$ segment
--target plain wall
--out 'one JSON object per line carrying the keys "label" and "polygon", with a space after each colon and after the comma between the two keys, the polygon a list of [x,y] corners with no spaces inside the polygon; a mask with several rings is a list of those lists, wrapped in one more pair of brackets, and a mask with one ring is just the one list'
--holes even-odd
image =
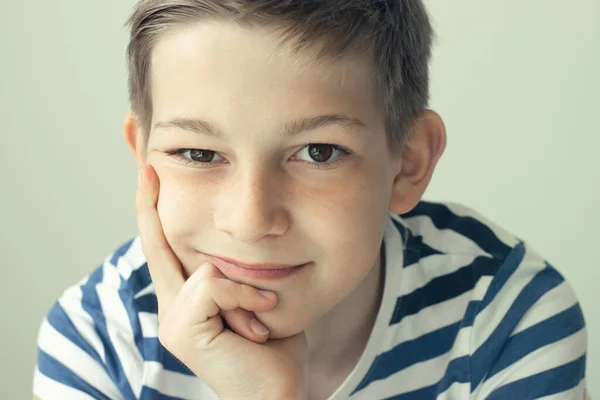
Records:
{"label": "plain wall", "polygon": [[[593,378],[600,373],[600,301],[596,292],[600,276],[597,252],[600,221],[600,132],[597,121],[600,105],[600,3],[596,0],[508,0],[494,2],[477,0],[428,0],[428,4],[438,36],[432,64],[432,107],[447,121],[448,147],[426,195],[426,199],[459,201],[473,207],[529,242],[569,279],[582,303],[589,330],[588,386],[594,396],[600,396],[600,382]],[[136,183],[135,165],[122,139],[122,122],[127,106],[125,51],[128,35],[122,26],[134,1],[102,1],[61,0],[57,1],[0,1],[0,195],[0,250],[2,254],[0,360],[1,398],[30,398],[38,328],[46,312],[60,293],[99,265],[117,246],[137,233],[133,203]]]}

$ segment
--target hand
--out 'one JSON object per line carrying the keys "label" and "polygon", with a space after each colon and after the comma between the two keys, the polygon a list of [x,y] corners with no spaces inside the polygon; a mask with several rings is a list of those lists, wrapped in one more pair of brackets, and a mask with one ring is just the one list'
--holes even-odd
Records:
{"label": "hand", "polygon": [[[263,400],[306,399],[307,355],[307,345],[304,333],[286,339],[268,340],[268,332],[254,317],[253,312],[267,312],[277,305],[277,295],[272,292],[262,292],[253,287],[228,280],[215,266],[209,263],[203,264],[186,280],[182,271],[182,265],[166,240],[156,207],[159,193],[159,179],[152,167],[145,166],[140,169],[140,184],[136,198],[136,207],[142,246],[158,299],[159,339],[162,345],[214,390],[221,399],[259,399]],[[232,329],[224,329],[223,318]]]}

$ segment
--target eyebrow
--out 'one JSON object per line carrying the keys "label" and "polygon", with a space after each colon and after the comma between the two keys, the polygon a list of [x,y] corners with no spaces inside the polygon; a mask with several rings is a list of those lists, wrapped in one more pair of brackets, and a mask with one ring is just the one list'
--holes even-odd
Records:
{"label": "eyebrow", "polygon": [[[301,118],[290,122],[286,124],[280,134],[284,136],[294,135],[303,132],[315,130],[330,125],[340,125],[349,128],[351,132],[358,133],[367,127],[361,120],[341,114],[328,114],[314,117]],[[167,121],[160,121],[154,124],[153,130],[167,130],[170,128],[177,128],[200,134],[221,137],[222,133],[215,127],[205,120],[184,118],[175,118]]]}

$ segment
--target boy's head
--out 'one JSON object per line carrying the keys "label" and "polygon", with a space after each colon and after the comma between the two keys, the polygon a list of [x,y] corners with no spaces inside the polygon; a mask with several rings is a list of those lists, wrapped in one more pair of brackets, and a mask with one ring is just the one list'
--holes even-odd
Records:
{"label": "boy's head", "polygon": [[432,32],[421,0],[370,1],[358,0],[140,0],[129,21],[132,35],[129,50],[131,112],[125,121],[125,137],[138,162],[153,165],[162,183],[158,207],[165,234],[188,274],[210,255],[232,258],[247,263],[306,264],[291,277],[275,281],[241,280],[251,285],[276,291],[281,299],[275,310],[258,316],[271,330],[273,338],[300,332],[349,295],[373,286],[368,278],[377,262],[387,210],[400,214],[411,209],[421,197],[445,145],[444,125],[436,114],[426,110],[428,95],[428,67]]}

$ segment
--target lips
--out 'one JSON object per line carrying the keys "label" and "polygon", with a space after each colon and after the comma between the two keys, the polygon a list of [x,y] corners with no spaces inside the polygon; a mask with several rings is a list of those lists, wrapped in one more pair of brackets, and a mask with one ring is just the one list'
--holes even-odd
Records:
{"label": "lips", "polygon": [[215,265],[227,278],[231,279],[248,278],[258,280],[274,280],[281,279],[293,275],[303,268],[306,264],[295,265],[287,264],[263,263],[256,263],[252,264],[244,263],[228,258],[215,256],[203,253],[209,261]]}

